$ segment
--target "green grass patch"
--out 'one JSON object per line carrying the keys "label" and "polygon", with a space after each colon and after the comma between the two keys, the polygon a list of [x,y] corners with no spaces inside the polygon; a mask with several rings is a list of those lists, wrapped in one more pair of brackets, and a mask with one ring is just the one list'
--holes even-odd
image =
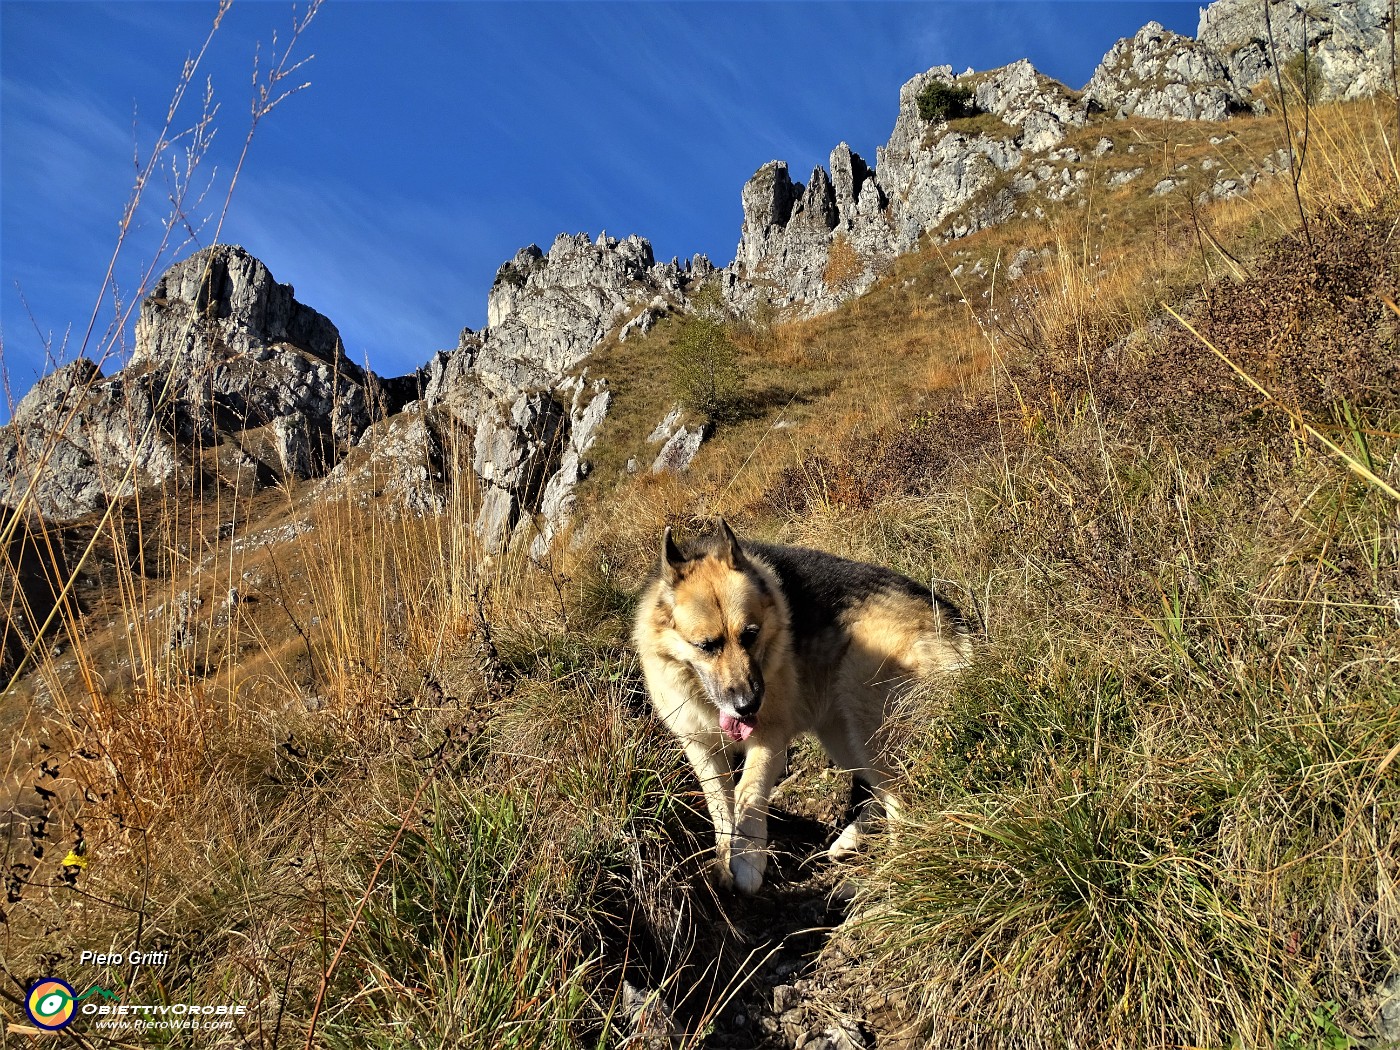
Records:
{"label": "green grass patch", "polygon": [[570,893],[572,878],[558,853],[540,836],[526,798],[512,791],[443,786],[433,791],[424,822],[409,830],[392,857],[354,933],[353,956],[340,970],[339,1006],[324,1024],[325,1041],[332,1046],[399,1046],[509,1048],[562,1050],[581,1045],[574,1026],[584,1008],[588,960],[579,957],[575,932],[557,924],[558,901]]}

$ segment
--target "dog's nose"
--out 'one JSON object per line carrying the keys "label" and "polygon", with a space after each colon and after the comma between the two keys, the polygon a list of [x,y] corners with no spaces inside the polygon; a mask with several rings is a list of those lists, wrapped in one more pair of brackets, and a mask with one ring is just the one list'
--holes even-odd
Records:
{"label": "dog's nose", "polygon": [[751,717],[757,713],[762,703],[763,697],[763,687],[759,685],[742,691],[738,690],[734,691],[731,700],[734,711],[741,717]]}

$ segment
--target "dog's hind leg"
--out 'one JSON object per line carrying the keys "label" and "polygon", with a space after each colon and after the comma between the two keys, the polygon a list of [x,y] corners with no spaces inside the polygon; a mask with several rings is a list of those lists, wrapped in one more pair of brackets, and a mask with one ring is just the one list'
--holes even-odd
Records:
{"label": "dog's hind leg", "polygon": [[[873,797],[883,809],[887,822],[896,821],[899,811],[898,799],[888,788],[891,777],[888,771],[871,756],[869,744],[849,722],[839,716],[820,728],[817,733],[819,741],[837,765],[852,772],[859,781],[868,786]],[[863,836],[869,832],[873,819],[871,801],[867,799],[858,804],[855,819],[842,832],[827,850],[832,859],[842,859],[855,853]]]}

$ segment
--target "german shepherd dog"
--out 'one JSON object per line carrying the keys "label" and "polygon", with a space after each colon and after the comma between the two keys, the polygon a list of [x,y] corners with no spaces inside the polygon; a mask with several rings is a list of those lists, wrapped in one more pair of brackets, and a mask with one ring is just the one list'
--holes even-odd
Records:
{"label": "german shepherd dog", "polygon": [[[890,821],[898,816],[898,801],[889,789],[890,769],[874,752],[890,698],[902,685],[924,676],[965,666],[970,656],[969,632],[959,612],[925,587],[893,571],[814,550],[739,540],[722,519],[715,531],[680,547],[667,527],[663,536],[659,575],[644,592],[632,634],[655,711],[683,745],[701,783],[717,840],[712,876],[722,886],[753,894],[761,886],[766,865],[768,799],[785,768],[788,746],[800,733],[814,733],[832,759],[868,785]],[[853,853],[870,820],[863,808],[828,850],[834,858]],[[746,756],[737,788],[731,786],[737,756]]]}

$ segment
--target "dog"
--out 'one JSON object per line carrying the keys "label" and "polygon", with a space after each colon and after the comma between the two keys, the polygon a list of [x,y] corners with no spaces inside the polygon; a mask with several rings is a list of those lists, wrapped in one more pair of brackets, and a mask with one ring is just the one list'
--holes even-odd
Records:
{"label": "dog", "polygon": [[[891,570],[809,549],[740,540],[722,519],[712,533],[678,546],[669,527],[663,533],[659,574],[643,592],[632,634],[654,710],[682,745],[700,781],[715,833],[714,881],[751,895],[761,887],[767,862],[767,818],[770,793],[785,769],[788,745],[800,734],[813,733],[835,763],[865,783],[891,823],[899,813],[888,764],[879,756],[879,732],[893,694],[913,680],[965,667],[971,656],[971,635],[960,612],[924,586]],[[838,859],[854,852],[870,821],[867,805],[827,851]],[[744,755],[743,774],[734,788],[732,775],[738,756]]]}

